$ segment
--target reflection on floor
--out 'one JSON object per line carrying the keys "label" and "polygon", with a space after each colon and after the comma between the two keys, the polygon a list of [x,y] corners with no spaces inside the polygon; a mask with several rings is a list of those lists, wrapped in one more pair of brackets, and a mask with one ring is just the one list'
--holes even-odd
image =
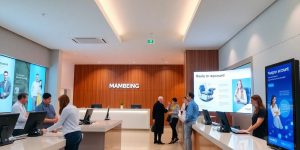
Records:
{"label": "reflection on floor", "polygon": [[171,128],[169,127],[165,127],[164,133],[162,137],[162,142],[167,143],[163,145],[161,145],[153,144],[153,133],[149,130],[122,130],[122,139],[121,146],[122,150],[183,150],[182,146],[178,143],[172,144],[167,144],[170,142],[172,133],[171,132]]}

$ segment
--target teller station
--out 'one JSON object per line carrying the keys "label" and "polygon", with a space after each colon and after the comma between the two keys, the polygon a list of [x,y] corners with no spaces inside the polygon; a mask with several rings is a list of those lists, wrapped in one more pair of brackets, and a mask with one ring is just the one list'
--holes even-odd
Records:
{"label": "teller station", "polygon": [[[1,121],[0,124],[0,131],[1,135],[0,146],[0,150],[55,150],[64,149],[66,145],[66,141],[62,132],[61,131],[55,132],[47,132],[43,133],[42,129],[43,127],[42,125],[46,115],[46,112],[30,112],[24,129],[24,133],[20,135],[16,136],[11,136],[17,121],[19,114],[9,113],[4,113],[0,114]],[[113,149],[121,149],[121,132],[122,120],[110,120],[109,111],[105,111],[106,115],[102,118],[98,120],[97,119],[92,121],[90,119],[94,109],[86,109],[84,114],[80,120],[79,124],[83,137],[79,149],[83,150],[88,149],[96,150]],[[93,142],[96,140],[98,142]]]}

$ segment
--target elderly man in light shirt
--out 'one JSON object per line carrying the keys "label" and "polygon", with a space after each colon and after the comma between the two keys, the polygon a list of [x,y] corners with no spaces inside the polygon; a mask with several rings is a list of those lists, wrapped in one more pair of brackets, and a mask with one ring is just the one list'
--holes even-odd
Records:
{"label": "elderly man in light shirt", "polygon": [[25,108],[25,104],[27,103],[28,99],[27,93],[20,93],[18,96],[18,101],[15,102],[12,108],[12,113],[19,113],[19,117],[16,124],[15,128],[13,132],[13,136],[15,136],[19,135],[24,134],[24,127],[26,123],[28,116],[28,114]]}
{"label": "elderly man in light shirt", "polygon": [[32,83],[31,90],[31,96],[32,100],[31,104],[32,110],[34,110],[36,106],[36,103],[38,94],[41,94],[41,89],[39,79],[39,74],[36,74],[36,78],[35,78],[36,80]]}

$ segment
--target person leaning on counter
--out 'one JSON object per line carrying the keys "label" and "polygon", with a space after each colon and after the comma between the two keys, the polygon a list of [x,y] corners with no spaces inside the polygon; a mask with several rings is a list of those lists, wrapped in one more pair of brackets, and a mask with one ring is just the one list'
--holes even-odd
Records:
{"label": "person leaning on counter", "polygon": [[59,114],[61,115],[58,121],[58,122],[46,129],[43,129],[43,132],[49,132],[53,131],[56,132],[58,128],[62,127],[62,131],[66,140],[66,145],[65,150],[78,150],[82,137],[81,129],[79,125],[79,112],[77,108],[74,105],[70,104],[70,101],[68,96],[67,95],[63,95],[58,98],[58,99],[60,107],[59,110]]}
{"label": "person leaning on counter", "polygon": [[259,138],[264,139],[266,139],[267,135],[267,128],[266,109],[263,104],[261,97],[258,95],[253,95],[251,98],[251,102],[254,107],[254,110],[252,118],[252,125],[246,130],[242,130],[242,132],[244,132],[249,133],[253,131],[252,135]]}
{"label": "person leaning on counter", "polygon": [[58,118],[55,111],[54,107],[51,103],[51,94],[49,93],[44,93],[42,97],[43,99],[42,103],[35,108],[35,111],[42,111],[40,112],[45,111],[47,113],[45,118],[44,121],[43,127],[46,128],[50,127],[51,126],[57,122],[58,120]]}

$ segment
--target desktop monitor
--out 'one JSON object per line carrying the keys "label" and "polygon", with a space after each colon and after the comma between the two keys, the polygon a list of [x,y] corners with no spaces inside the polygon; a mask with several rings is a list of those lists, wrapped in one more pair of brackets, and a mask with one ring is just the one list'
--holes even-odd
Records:
{"label": "desktop monitor", "polygon": [[110,120],[109,113],[109,108],[110,110],[109,106],[107,112],[105,119],[106,120]]}
{"label": "desktop monitor", "polygon": [[19,116],[19,114],[13,113],[2,113],[4,114],[0,114],[0,146],[10,144],[14,141],[9,140],[9,137],[11,137],[13,131]]}
{"label": "desktop monitor", "polygon": [[142,107],[142,105],[138,104],[132,104],[131,107],[133,109],[141,109]]}
{"label": "desktop monitor", "polygon": [[91,108],[102,108],[102,104],[91,104]]}
{"label": "desktop monitor", "polygon": [[208,111],[205,109],[202,110],[205,121],[205,125],[211,125],[212,123],[212,121]]}
{"label": "desktop monitor", "polygon": [[91,124],[91,123],[90,119],[93,112],[93,109],[87,109],[83,120],[79,120],[84,124]]}
{"label": "desktop monitor", "polygon": [[43,127],[43,123],[46,116],[46,112],[30,112],[26,123],[24,129],[24,133],[28,133],[28,136],[31,137],[39,136],[43,135],[42,131],[40,129],[44,128]]}
{"label": "desktop monitor", "polygon": [[222,112],[216,111],[216,113],[220,121],[220,126],[219,131],[222,132],[230,132],[231,130],[230,124],[229,123],[225,112]]}

